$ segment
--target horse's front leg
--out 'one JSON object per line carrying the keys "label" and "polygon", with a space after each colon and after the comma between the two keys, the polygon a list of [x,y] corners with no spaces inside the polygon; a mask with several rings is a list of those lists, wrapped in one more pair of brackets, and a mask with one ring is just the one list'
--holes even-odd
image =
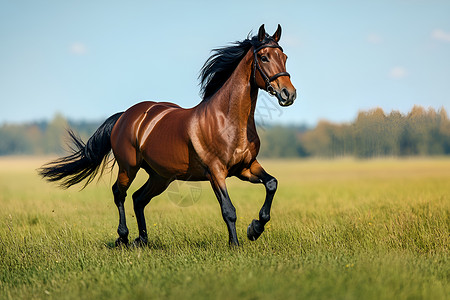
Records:
{"label": "horse's front leg", "polygon": [[265,187],[266,191],[266,195],[264,203],[259,213],[259,220],[254,219],[248,227],[247,236],[250,240],[255,241],[263,233],[265,224],[270,220],[270,214],[272,203],[278,184],[277,179],[266,172],[256,159],[248,169],[244,169],[238,177],[243,180],[252,182],[253,183],[263,183]]}
{"label": "horse's front leg", "polygon": [[225,182],[226,175],[222,172],[215,172],[209,176],[210,181],[212,187],[221,207],[222,216],[227,226],[228,231],[229,235],[229,244],[235,246],[240,246],[237,238],[236,228],[235,224],[237,219],[235,206],[234,207],[228,194]]}

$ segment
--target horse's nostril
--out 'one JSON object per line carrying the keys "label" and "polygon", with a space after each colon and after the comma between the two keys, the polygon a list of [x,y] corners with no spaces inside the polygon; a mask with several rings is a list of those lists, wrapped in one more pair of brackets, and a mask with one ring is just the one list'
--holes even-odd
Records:
{"label": "horse's nostril", "polygon": [[292,95],[292,101],[294,101],[296,99],[297,95],[296,91],[295,89]]}
{"label": "horse's nostril", "polygon": [[283,88],[281,92],[281,95],[284,100],[290,99],[289,98],[289,93],[287,89],[285,88]]}

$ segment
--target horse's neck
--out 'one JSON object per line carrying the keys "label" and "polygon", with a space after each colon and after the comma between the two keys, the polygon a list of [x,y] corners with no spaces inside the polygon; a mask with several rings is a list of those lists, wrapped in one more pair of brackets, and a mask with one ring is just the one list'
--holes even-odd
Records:
{"label": "horse's neck", "polygon": [[229,124],[230,125],[245,126],[250,120],[250,123],[254,123],[254,113],[256,105],[258,90],[252,82],[252,73],[251,66],[253,58],[253,54],[252,51],[248,51],[231,76],[221,88],[213,97],[214,98],[210,100],[214,106],[224,114]]}

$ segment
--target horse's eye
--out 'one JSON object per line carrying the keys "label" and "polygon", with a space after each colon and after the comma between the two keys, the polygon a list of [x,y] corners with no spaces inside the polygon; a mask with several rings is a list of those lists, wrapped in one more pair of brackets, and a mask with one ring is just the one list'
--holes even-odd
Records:
{"label": "horse's eye", "polygon": [[268,56],[261,56],[261,61],[263,62],[267,62],[270,60],[266,57]]}

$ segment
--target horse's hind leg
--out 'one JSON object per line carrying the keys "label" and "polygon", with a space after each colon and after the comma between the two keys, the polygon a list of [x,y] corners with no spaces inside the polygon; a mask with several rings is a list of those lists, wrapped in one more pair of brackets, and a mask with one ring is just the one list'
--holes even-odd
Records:
{"label": "horse's hind leg", "polygon": [[146,223],[144,214],[144,210],[145,206],[149,203],[152,198],[162,193],[166,189],[170,182],[170,181],[160,176],[154,172],[147,170],[149,173],[149,178],[146,183],[133,194],[133,199],[134,209],[138,225],[139,235],[135,242],[136,245],[145,245],[148,241],[148,237]]}
{"label": "horse's hind leg", "polygon": [[124,245],[128,245],[128,237],[129,231],[126,224],[126,220],[124,204],[126,197],[127,193],[126,192],[134,178],[137,172],[136,167],[127,171],[124,169],[120,169],[117,181],[113,185],[112,189],[114,196],[114,200],[119,212],[119,225],[117,231],[120,237],[115,241],[116,246]]}

